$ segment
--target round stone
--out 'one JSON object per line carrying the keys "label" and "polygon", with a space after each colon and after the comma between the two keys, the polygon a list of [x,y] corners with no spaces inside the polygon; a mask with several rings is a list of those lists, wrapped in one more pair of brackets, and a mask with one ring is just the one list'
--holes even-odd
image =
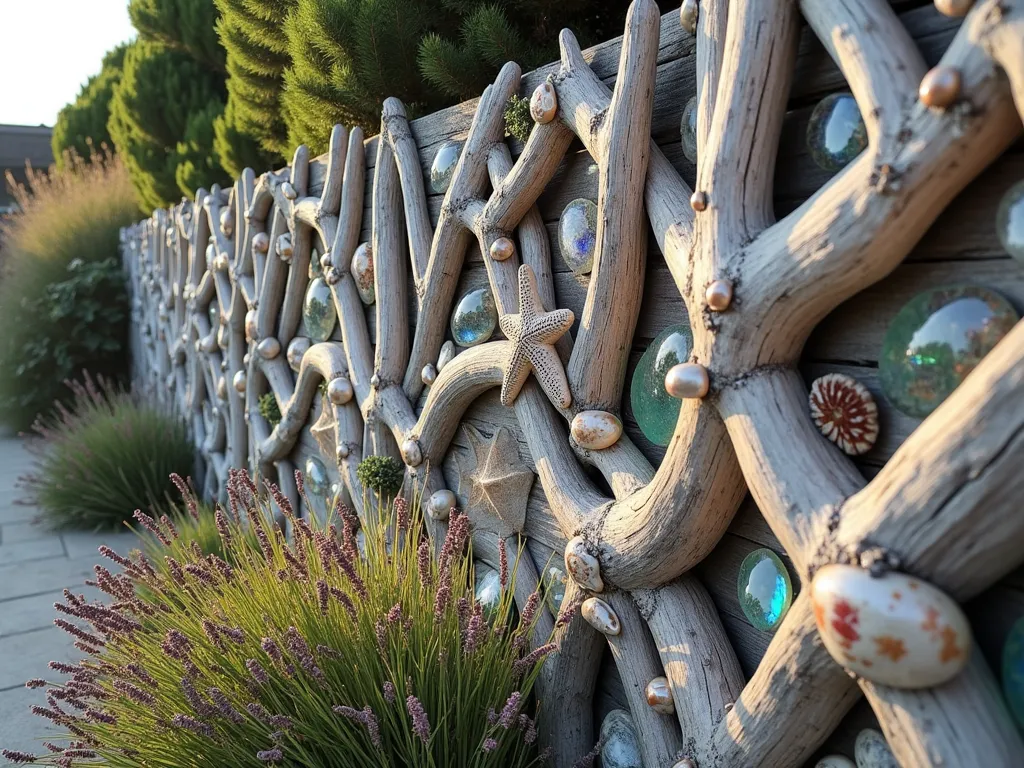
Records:
{"label": "round stone", "polygon": [[593,201],[581,197],[572,201],[565,206],[559,220],[558,231],[558,242],[563,259],[569,268],[576,274],[587,274],[591,272],[597,239],[598,209]]}
{"label": "round stone", "polygon": [[959,605],[942,591],[924,581],[896,571],[875,575],[868,569],[850,565],[832,564],[819,568],[810,584],[810,596],[821,642],[836,661],[851,673],[880,684],[905,689],[921,689],[937,686],[955,677],[966,665],[972,641],[970,624]]}
{"label": "round stone", "polygon": [[500,574],[493,568],[478,563],[475,567],[475,576],[474,597],[476,602],[480,604],[486,616],[493,615],[499,607],[502,597],[502,587],[500,581]]}
{"label": "round stone", "polygon": [[600,730],[601,753],[601,765],[605,768],[645,768],[640,747],[640,740],[631,716],[625,709],[614,709],[607,714],[602,722]]}
{"label": "round stone", "polygon": [[834,755],[828,755],[822,758],[815,764],[815,768],[857,768],[855,762],[842,755],[832,754]]}
{"label": "round stone", "polygon": [[217,394],[218,398],[222,400],[226,400],[228,395],[228,388],[226,378],[222,376],[218,378],[217,385]]}
{"label": "round stone", "polygon": [[603,592],[604,584],[600,574],[600,565],[598,559],[589,550],[583,536],[577,536],[569,541],[564,552],[564,559],[566,570],[576,583],[585,589],[594,592]]}
{"label": "round stone", "polygon": [[730,281],[723,279],[719,279],[711,282],[706,289],[705,294],[706,301],[710,310],[717,312],[725,311],[730,306],[733,296],[733,286]]}
{"label": "round stone", "polygon": [[921,82],[919,88],[919,98],[922,103],[929,108],[944,109],[952,105],[959,97],[961,86],[961,75],[958,69],[947,66],[937,66],[927,72]]}
{"label": "round stone", "polygon": [[293,185],[289,182],[284,182],[281,186],[282,193],[285,198],[289,200],[295,200],[297,197],[297,193]]}
{"label": "round stone", "polygon": [[362,243],[357,248],[351,260],[350,271],[362,302],[367,305],[372,305],[375,301],[374,263],[370,243]]}
{"label": "round stone", "polygon": [[457,500],[455,494],[446,488],[433,493],[429,499],[427,505],[428,514],[435,520],[445,520],[449,518],[452,509],[457,506]]}
{"label": "round stone", "polygon": [[245,370],[238,370],[233,377],[233,385],[236,391],[240,393],[244,393],[246,388],[247,380],[247,375]]}
{"label": "round stone", "polygon": [[817,165],[827,171],[838,171],[850,162],[866,148],[868,143],[867,130],[856,101],[851,93],[836,93],[825,97],[814,108],[807,127],[807,144],[812,158]]}
{"label": "round stone", "polygon": [[430,171],[430,183],[433,193],[442,194],[446,192],[460,158],[463,144],[457,141],[447,141],[438,148],[433,160]]}
{"label": "round stone", "polygon": [[313,342],[322,342],[329,339],[333,331],[336,320],[336,311],[331,290],[323,278],[316,277],[308,284],[303,304],[303,317],[306,333]]}
{"label": "round stone", "polygon": [[437,372],[440,372],[456,355],[456,349],[454,343],[450,340],[446,340],[440,350],[436,367]]}
{"label": "round stone", "polygon": [[473,346],[487,341],[492,335],[497,324],[497,312],[490,290],[486,288],[479,288],[469,292],[460,299],[452,315],[450,323],[451,332],[456,343],[464,347]]}
{"label": "round stone", "polygon": [[695,165],[697,161],[697,110],[698,102],[697,97],[693,96],[687,102],[682,113],[680,130],[681,134],[682,149],[685,157]]}
{"label": "round stone", "polygon": [[557,615],[560,610],[564,600],[568,576],[564,570],[555,565],[549,565],[545,570],[542,576],[545,598],[552,613]]}
{"label": "round stone", "polygon": [[504,261],[511,257],[515,252],[515,246],[512,240],[507,237],[499,237],[492,242],[489,250],[491,258],[497,261]]}
{"label": "round stone", "polygon": [[996,224],[997,235],[1003,248],[1013,257],[1024,264],[1024,180],[1012,186],[1003,196],[997,211]]}
{"label": "round stone", "polygon": [[669,327],[662,331],[646,349],[633,373],[630,388],[630,402],[634,418],[644,435],[653,443],[660,446],[667,446],[673,434],[682,402],[668,393],[665,387],[665,378],[670,369],[688,359],[692,351],[693,337],[688,324],[677,324]]}
{"label": "round stone", "polygon": [[923,418],[932,412],[963,380],[1006,333],[1010,331],[1019,318],[1014,308],[999,294],[982,286],[960,285],[932,289],[919,294],[902,307],[891,322],[885,336],[879,361],[879,380],[885,396],[898,409],[909,416]]}
{"label": "round stone", "polygon": [[331,483],[329,474],[326,466],[321,459],[315,456],[309,456],[305,463],[304,481],[305,487],[314,495],[325,499],[329,493]]}
{"label": "round stone", "polygon": [[268,337],[263,339],[257,344],[256,351],[263,359],[274,359],[280,352],[280,343],[275,337]]}
{"label": "round stone", "polygon": [[437,370],[433,364],[427,363],[421,371],[421,380],[424,385],[428,386],[432,386],[436,380],[437,376]]}
{"label": "round stone", "polygon": [[276,254],[284,261],[289,261],[293,254],[293,247],[290,234],[286,233],[280,235],[276,244]]}
{"label": "round stone", "polygon": [[947,16],[954,17],[963,17],[968,13],[973,5],[975,0],[934,0],[934,5],[939,12]]}
{"label": "round stone", "polygon": [[1012,626],[1003,647],[1002,658],[1001,681],[1004,695],[1010,711],[1020,726],[1024,729],[1024,617],[1017,620]]}
{"label": "round stone", "polygon": [[646,687],[645,692],[648,703],[653,710],[661,714],[672,715],[675,711],[674,701],[669,683],[666,677],[660,676],[652,679]]}
{"label": "round stone", "polygon": [[338,376],[329,382],[327,388],[327,394],[328,398],[332,404],[338,406],[346,404],[352,400],[354,393],[352,385],[348,378],[344,376]]}
{"label": "round stone", "polygon": [[244,323],[246,337],[248,341],[253,341],[258,337],[257,320],[257,309],[249,309],[246,314]]}
{"label": "round stone", "polygon": [[530,113],[535,122],[539,124],[545,124],[550,122],[556,117],[558,104],[555,88],[550,82],[543,82],[536,87],[530,99]]}
{"label": "round stone", "polygon": [[753,626],[762,631],[773,631],[779,626],[792,601],[793,589],[788,571],[780,559],[772,550],[763,548],[754,551],[747,555],[742,562],[737,579],[739,603],[744,614]]}
{"label": "round stone", "polygon": [[616,415],[606,411],[588,410],[577,413],[571,422],[570,429],[573,440],[582,448],[586,450],[602,450],[615,444],[618,440],[622,433],[622,423]]}
{"label": "round stone", "polygon": [[253,236],[252,243],[252,247],[255,252],[263,253],[267,253],[269,249],[269,237],[267,233],[263,232],[258,232]]}
{"label": "round stone", "polygon": [[422,452],[418,441],[410,438],[404,441],[401,447],[401,452],[405,463],[409,466],[414,467],[419,466],[422,462]]}
{"label": "round stone", "polygon": [[882,733],[873,729],[864,729],[858,733],[855,743],[855,755],[857,768],[901,768],[893,755],[889,746]]}
{"label": "round stone", "polygon": [[615,612],[607,602],[596,597],[590,597],[584,601],[581,607],[581,613],[584,619],[596,629],[606,635],[615,636],[621,634],[621,624]]}
{"label": "round stone", "polygon": [[199,343],[200,350],[206,353],[213,353],[217,348],[217,343],[215,334],[211,331],[211,333],[201,339]]}
{"label": "round stone", "polygon": [[300,370],[302,360],[306,352],[311,347],[311,342],[309,338],[300,336],[292,339],[289,343],[286,352],[286,358],[288,363],[292,370],[297,372]]}

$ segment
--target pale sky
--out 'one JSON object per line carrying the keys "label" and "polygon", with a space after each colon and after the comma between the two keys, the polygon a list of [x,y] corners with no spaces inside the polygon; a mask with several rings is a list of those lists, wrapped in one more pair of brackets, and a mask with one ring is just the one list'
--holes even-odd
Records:
{"label": "pale sky", "polygon": [[103,53],[135,35],[127,14],[128,0],[0,0],[0,123],[52,126],[60,109],[74,98],[87,79],[99,71]]}

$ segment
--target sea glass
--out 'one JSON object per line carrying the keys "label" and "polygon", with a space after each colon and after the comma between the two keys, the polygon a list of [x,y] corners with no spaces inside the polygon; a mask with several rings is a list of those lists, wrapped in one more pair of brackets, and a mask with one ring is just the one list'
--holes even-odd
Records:
{"label": "sea glass", "polygon": [[811,114],[807,129],[807,144],[812,158],[822,169],[833,172],[840,170],[864,150],[867,145],[867,131],[856,101],[850,93],[837,93],[827,96],[818,103]]}
{"label": "sea glass", "polygon": [[497,610],[501,600],[502,592],[499,573],[494,569],[478,563],[475,568],[475,585],[474,594],[476,602],[480,604],[485,614],[490,616]]}
{"label": "sea glass", "polygon": [[697,97],[693,96],[687,102],[682,113],[681,122],[681,142],[684,155],[691,163],[697,163]]}
{"label": "sea glass", "polygon": [[442,194],[446,192],[461,155],[463,143],[456,141],[447,141],[438,148],[433,160],[430,171],[430,183],[433,193]]}
{"label": "sea glass", "polygon": [[909,416],[923,418],[933,411],[963,380],[1019,319],[1016,311],[1001,295],[984,287],[972,285],[956,285],[927,290],[917,295],[901,308],[891,322],[885,335],[879,362],[879,380],[885,396],[898,409]]}
{"label": "sea glass", "polygon": [[322,460],[315,456],[311,456],[307,458],[305,465],[304,485],[308,494],[324,499],[327,498],[330,492],[330,477],[327,469]]}
{"label": "sea glass", "polygon": [[792,584],[787,569],[779,558],[772,550],[761,548],[750,553],[742,560],[737,580],[739,602],[744,614],[753,626],[763,631],[772,631],[779,626],[792,601],[793,593]]}
{"label": "sea glass", "polygon": [[558,239],[561,254],[568,267],[576,274],[586,274],[592,271],[597,238],[596,236],[598,213],[597,205],[589,199],[579,198],[572,201],[565,206],[559,220]]}
{"label": "sea glass", "polygon": [[998,237],[1004,249],[1013,257],[1019,261],[1024,262],[1024,180],[1012,186],[1002,197],[997,213],[996,225]]}
{"label": "sea glass", "polygon": [[682,401],[668,393],[665,388],[665,376],[671,367],[688,360],[693,347],[693,338],[689,325],[685,323],[671,326],[662,331],[646,349],[633,373],[630,390],[630,402],[634,417],[644,435],[654,444],[664,446],[669,444],[675,428]]}
{"label": "sea glass", "polygon": [[303,318],[308,336],[314,343],[326,341],[331,335],[336,321],[336,312],[330,288],[322,278],[318,277],[311,280],[307,288],[303,305]]}
{"label": "sea glass", "polygon": [[600,727],[601,765],[605,768],[643,768],[644,764],[640,747],[640,739],[630,713],[622,709],[613,709],[605,717]]}
{"label": "sea glass", "polygon": [[545,571],[542,580],[545,591],[545,597],[552,613],[556,614],[560,611],[565,595],[567,580],[567,575],[563,569],[554,565],[549,565]]}
{"label": "sea glass", "polygon": [[465,347],[473,346],[487,341],[493,333],[497,323],[497,312],[490,290],[486,288],[479,288],[469,292],[460,299],[452,315],[450,325],[453,338],[458,345]]}

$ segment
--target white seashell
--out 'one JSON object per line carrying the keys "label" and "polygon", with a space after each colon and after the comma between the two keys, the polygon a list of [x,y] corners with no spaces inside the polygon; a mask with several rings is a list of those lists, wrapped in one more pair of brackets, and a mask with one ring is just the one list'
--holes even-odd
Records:
{"label": "white seashell", "polygon": [[859,567],[848,565],[827,565],[817,571],[811,585],[811,598],[820,635],[825,646],[836,661],[848,670],[870,681],[899,688],[912,689],[933,687],[954,678],[966,664],[972,642],[969,622],[957,603],[932,585],[906,574],[890,572],[878,577]]}
{"label": "white seashell", "polygon": [[621,624],[615,612],[609,604],[597,597],[591,597],[584,601],[581,607],[581,614],[594,628],[606,635],[613,636],[619,635],[621,631]]}
{"label": "white seashell", "polygon": [[604,588],[604,584],[600,574],[600,565],[598,559],[588,551],[587,544],[582,536],[576,536],[568,542],[564,554],[564,558],[567,572],[577,584],[586,589],[595,592],[601,592]]}
{"label": "white seashell", "polygon": [[541,124],[549,123],[556,117],[558,106],[557,94],[553,85],[549,82],[543,82],[535,88],[530,100],[530,113],[535,122]]}
{"label": "white seashell", "polygon": [[350,266],[350,271],[363,304],[372,305],[375,300],[374,265],[372,251],[369,243],[362,243],[353,254]]}
{"label": "white seashell", "polygon": [[444,520],[448,519],[451,509],[455,508],[457,504],[456,496],[451,490],[443,489],[435,492],[428,500],[427,509],[429,515],[436,520]]}
{"label": "white seashell", "polygon": [[571,423],[570,430],[574,441],[582,448],[589,450],[602,450],[615,444],[621,436],[623,427],[619,418],[610,412],[597,410],[586,410],[576,414]]}

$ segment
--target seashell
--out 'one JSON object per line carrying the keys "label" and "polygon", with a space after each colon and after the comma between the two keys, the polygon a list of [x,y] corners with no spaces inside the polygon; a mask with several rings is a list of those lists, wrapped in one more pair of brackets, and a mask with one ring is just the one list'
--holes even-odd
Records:
{"label": "seashell", "polygon": [[343,443],[339,443],[336,448],[336,458],[339,462],[347,458],[350,454],[350,450],[347,444]]}
{"label": "seashell", "polygon": [[413,467],[419,466],[422,462],[422,452],[418,440],[410,438],[404,441],[401,447],[401,451],[403,460],[408,466]]}
{"label": "seashell", "polygon": [[286,181],[282,183],[281,188],[282,193],[284,197],[288,200],[295,200],[297,197],[297,193],[294,187],[291,183]]}
{"label": "seashell", "polygon": [[879,431],[877,406],[872,396],[863,384],[849,376],[833,373],[820,377],[812,383],[809,397],[810,411],[812,419],[822,434],[849,455],[859,455],[869,451],[877,439]]}
{"label": "seashell", "polygon": [[238,370],[233,377],[233,385],[235,390],[240,393],[244,393],[247,385],[247,375],[245,370]]}
{"label": "seashell", "polygon": [[556,90],[550,82],[543,82],[536,87],[530,99],[530,113],[535,122],[539,124],[546,124],[551,122],[557,114],[558,102]]}
{"label": "seashell", "polygon": [[665,389],[670,395],[681,399],[690,398],[695,398],[699,399],[705,397],[708,393],[710,384],[707,369],[702,365],[695,363],[682,363],[672,367],[665,376]]}
{"label": "seashell", "polygon": [[571,423],[570,429],[573,440],[582,448],[589,450],[602,450],[615,444],[621,436],[623,427],[619,418],[610,412],[595,410],[588,410],[577,413]]}
{"label": "seashell", "polygon": [[868,728],[859,732],[855,742],[855,755],[857,768],[899,768],[899,764],[893,755],[889,746],[882,733],[874,729]]}
{"label": "seashell", "polygon": [[226,400],[228,396],[228,388],[227,383],[225,377],[219,376],[217,382],[217,394],[218,398],[222,400]]}
{"label": "seashell", "polygon": [[441,348],[436,366],[437,371],[439,372],[455,357],[456,353],[455,345],[450,339],[444,342]]}
{"label": "seashell", "polygon": [[275,337],[266,337],[257,344],[256,351],[261,357],[268,360],[277,357],[281,350],[280,342]]}
{"label": "seashell", "polygon": [[252,247],[255,252],[263,253],[267,253],[269,249],[269,237],[267,233],[263,232],[258,232],[253,236],[252,243]]}
{"label": "seashell", "polygon": [[598,559],[589,552],[583,536],[576,536],[568,542],[564,554],[564,558],[567,572],[578,585],[593,592],[603,592],[604,584],[600,574],[600,565]]}
{"label": "seashell", "polygon": [[436,380],[437,376],[437,371],[434,365],[428,363],[423,368],[421,372],[421,379],[424,385],[428,386],[432,386]]}
{"label": "seashell", "polygon": [[826,648],[837,662],[848,670],[870,681],[899,688],[914,689],[933,687],[954,678],[966,664],[971,644],[971,630],[967,618],[957,603],[935,587],[917,578],[895,571],[874,578],[869,571],[855,566],[832,564],[818,570],[811,584],[811,598],[820,635]]}
{"label": "seashell", "polygon": [[331,403],[336,406],[341,406],[351,401],[354,393],[352,385],[348,378],[344,376],[339,376],[334,378],[328,383],[327,390],[327,396]]}
{"label": "seashell", "polygon": [[609,604],[597,597],[590,597],[584,601],[581,607],[581,614],[594,628],[606,635],[613,636],[619,635],[621,631],[621,624],[615,612]]}
{"label": "seashell", "polygon": [[966,16],[974,4],[975,0],[934,0],[934,5],[937,10],[944,15],[951,17],[961,17]]}
{"label": "seashell", "polygon": [[681,27],[692,35],[696,35],[697,27],[699,16],[698,0],[684,0],[680,8],[680,21]]}
{"label": "seashell", "polygon": [[613,709],[605,716],[600,729],[600,751],[602,768],[644,768],[639,737],[632,717],[628,711],[621,709]]}
{"label": "seashell", "polygon": [[733,286],[730,281],[722,279],[718,279],[709,284],[705,292],[705,296],[709,309],[716,312],[721,312],[726,310],[730,306],[733,296]]}
{"label": "seashell", "polygon": [[493,241],[489,249],[490,257],[496,261],[504,261],[511,257],[515,252],[515,246],[511,239],[507,237],[499,237]]}
{"label": "seashell", "polygon": [[369,243],[362,243],[358,247],[351,258],[350,271],[363,304],[371,305],[375,302],[374,269],[373,254]]}
{"label": "seashell", "polygon": [[279,236],[276,246],[276,254],[283,260],[281,261],[289,262],[293,254],[293,247],[290,234],[286,233]]}
{"label": "seashell", "polygon": [[835,755],[829,755],[822,758],[815,764],[815,768],[857,768],[856,764],[844,755]]}
{"label": "seashell", "polygon": [[926,106],[930,108],[944,109],[952,105],[960,95],[961,85],[961,74],[956,68],[945,66],[937,66],[926,73],[919,86],[919,99]]}
{"label": "seashell", "polygon": [[427,505],[428,514],[435,520],[444,520],[448,519],[451,510],[457,506],[457,501],[455,495],[452,491],[445,489],[437,491],[430,496]]}
{"label": "seashell", "polygon": [[215,333],[211,331],[211,333],[201,339],[198,344],[200,352],[211,353],[217,349],[217,345]]}
{"label": "seashell", "polygon": [[646,687],[645,692],[648,703],[653,710],[661,714],[672,715],[675,711],[675,707],[671,689],[667,678],[663,676],[659,676],[652,679]]}
{"label": "seashell", "polygon": [[300,336],[294,338],[289,342],[286,353],[286,358],[288,363],[292,370],[297,372],[300,370],[303,357],[310,347],[311,343],[310,338]]}
{"label": "seashell", "polygon": [[257,312],[254,308],[247,311],[245,318],[245,332],[247,340],[252,341],[256,339],[257,333]]}

